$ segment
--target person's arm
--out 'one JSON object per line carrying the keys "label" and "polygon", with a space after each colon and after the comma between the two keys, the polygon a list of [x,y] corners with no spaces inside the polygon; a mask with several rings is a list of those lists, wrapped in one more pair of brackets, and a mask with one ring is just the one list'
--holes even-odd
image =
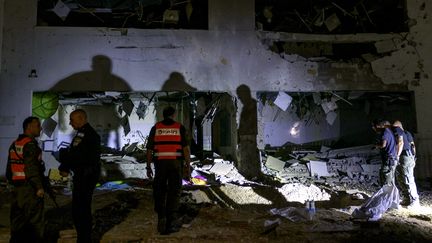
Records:
{"label": "person's arm", "polygon": [[[8,159],[6,169],[5,175],[7,180],[9,183],[12,182],[12,174],[10,162],[11,160],[9,155],[8,154]],[[12,148],[13,147],[10,147],[8,151],[9,152]],[[12,146],[14,145],[10,145]]]}
{"label": "person's arm", "polygon": [[397,137],[397,157],[399,158],[403,150],[404,143],[403,141],[403,137],[399,135]]}
{"label": "person's arm", "polygon": [[376,145],[376,147],[382,149],[386,147],[387,143],[388,142],[384,139],[382,139],[381,142]]}
{"label": "person's arm", "polygon": [[147,176],[148,178],[152,178],[153,176],[153,172],[151,167],[151,163],[153,158],[153,150],[152,150],[148,148],[147,149],[146,155],[147,159],[146,166]]}
{"label": "person's arm", "polygon": [[182,125],[180,129],[183,152],[184,162],[184,166],[183,175],[185,179],[189,179],[191,174],[190,167],[190,161],[191,163],[190,156],[191,156],[190,147],[187,141],[187,133],[185,127]]}
{"label": "person's arm", "polygon": [[147,159],[146,164],[147,177],[150,179],[153,178],[153,170],[152,172],[151,164],[153,160],[153,151],[154,143],[155,127],[153,126],[150,131],[149,136],[147,140],[146,149],[147,149],[146,156]]}
{"label": "person's arm", "polygon": [[41,152],[37,145],[35,141],[31,141],[24,146],[23,151],[23,160],[25,165],[24,170],[26,178],[36,191],[37,197],[43,197],[44,194],[43,185],[44,178],[40,166],[41,166],[41,162],[39,159]]}
{"label": "person's arm", "polygon": [[406,131],[405,134],[406,132],[407,139],[409,143],[414,156],[416,156],[416,150],[414,140],[412,134],[410,132]]}
{"label": "person's arm", "polygon": [[410,144],[411,148],[413,152],[413,155],[416,156],[416,149],[414,141],[413,140]]}

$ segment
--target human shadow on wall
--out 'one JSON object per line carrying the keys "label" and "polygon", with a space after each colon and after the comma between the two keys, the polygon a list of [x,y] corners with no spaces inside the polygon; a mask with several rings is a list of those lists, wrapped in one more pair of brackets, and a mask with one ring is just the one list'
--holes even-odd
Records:
{"label": "human shadow on wall", "polygon": [[247,179],[257,179],[261,174],[261,168],[258,150],[257,147],[257,136],[258,132],[257,125],[257,104],[256,100],[252,98],[250,89],[247,85],[241,84],[243,85],[238,86],[236,92],[239,99],[243,105],[240,115],[240,120],[238,130],[238,155],[237,168],[239,172]]}
{"label": "human shadow on wall", "polygon": [[197,91],[197,89],[186,82],[185,78],[184,77],[181,73],[177,72],[172,72],[169,76],[169,77],[164,83],[161,89],[161,91],[181,91],[190,92]]}
{"label": "human shadow on wall", "polygon": [[131,88],[125,80],[120,77],[116,75],[112,74],[112,62],[110,58],[104,55],[97,55],[92,58],[92,64],[91,66],[92,70],[88,71],[79,72],[71,75],[57,82],[54,86],[49,89],[52,91],[131,91]]}
{"label": "human shadow on wall", "polygon": [[[193,92],[197,91],[197,89],[186,82],[185,78],[182,73],[174,71],[175,72],[171,72],[168,78],[164,83],[161,88],[161,92],[173,92],[177,91],[179,92],[183,92],[187,94],[191,97],[195,95]],[[193,129],[196,119],[193,113],[192,109],[190,109],[190,113],[188,117],[190,117],[186,123],[188,124],[183,124],[186,128],[188,136],[186,137],[190,138],[191,146],[191,153],[198,153],[202,150],[194,139],[191,138],[191,132]],[[177,96],[174,95],[166,95],[173,98]]]}
{"label": "human shadow on wall", "polygon": [[284,196],[275,188],[281,185],[278,181],[276,181],[270,176],[264,174],[261,170],[261,160],[258,149],[257,142],[258,127],[257,126],[257,101],[252,97],[250,88],[246,85],[243,84],[238,86],[236,92],[239,99],[243,105],[240,115],[240,121],[237,133],[238,135],[238,149],[237,168],[240,174],[241,174],[247,179],[261,182],[270,186],[260,187],[253,187],[254,192],[272,202],[273,205],[278,206],[285,205],[287,202]]}

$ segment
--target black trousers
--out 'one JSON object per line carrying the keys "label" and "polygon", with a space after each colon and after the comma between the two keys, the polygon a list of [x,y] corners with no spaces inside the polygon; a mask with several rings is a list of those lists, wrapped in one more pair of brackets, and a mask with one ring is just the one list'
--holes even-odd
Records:
{"label": "black trousers", "polygon": [[153,183],[154,208],[159,218],[167,218],[167,222],[173,219],[178,211],[179,207],[179,201],[181,192],[182,182],[182,174],[183,162],[178,160],[163,160],[155,162],[155,175]]}
{"label": "black trousers", "polygon": [[91,238],[92,228],[92,215],[91,208],[93,193],[100,175],[97,173],[88,173],[84,174],[78,173],[73,176],[72,204],[72,214],[73,220],[77,233],[77,243],[83,243],[92,242]]}
{"label": "black trousers", "polygon": [[43,198],[37,198],[35,189],[28,185],[23,185],[21,186],[16,186],[12,193],[12,198],[10,215],[11,227],[11,235],[10,242],[43,242],[43,237],[45,225],[44,218],[44,202]]}

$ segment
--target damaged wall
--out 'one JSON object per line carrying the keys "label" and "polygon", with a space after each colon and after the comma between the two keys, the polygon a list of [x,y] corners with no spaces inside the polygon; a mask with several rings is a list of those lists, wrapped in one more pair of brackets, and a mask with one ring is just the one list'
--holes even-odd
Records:
{"label": "damaged wall", "polygon": [[[432,72],[431,58],[425,56],[432,46],[431,36],[427,31],[432,27],[427,13],[432,13],[432,7],[422,1],[408,0],[410,17],[416,20],[417,24],[412,27],[409,35],[413,42],[409,45],[401,46],[395,53],[375,61],[371,67],[341,61],[330,64],[319,60],[310,60],[294,55],[283,56],[271,50],[268,43],[253,28],[254,24],[244,22],[227,24],[227,22],[245,19],[252,22],[254,17],[253,1],[242,1],[238,4],[233,4],[228,1],[209,0],[209,31],[201,30],[148,30],[130,29],[126,31],[102,28],[78,28],[34,27],[36,22],[36,2],[29,0],[5,1],[4,10],[3,41],[0,92],[0,154],[5,155],[10,143],[20,131],[23,118],[31,114],[31,91],[47,91],[68,77],[75,77],[63,87],[70,90],[116,90],[116,80],[124,81],[131,90],[140,91],[157,91],[163,89],[170,89],[170,78],[174,72],[181,74],[183,83],[180,87],[186,90],[197,90],[228,91],[234,93],[239,84],[246,84],[254,91],[307,91],[353,89],[370,90],[391,90],[386,84],[391,84],[395,77],[406,86],[407,80],[410,88],[416,91],[416,106],[419,116],[419,146],[431,146],[432,130],[428,125],[432,119],[432,112],[426,108],[432,91],[427,75]],[[93,56],[103,55],[111,62],[106,69],[96,69],[92,62]],[[422,70],[419,75],[414,74],[419,70],[411,63],[418,63],[420,54],[423,61]],[[423,164],[429,165],[432,159],[431,155],[422,155]],[[418,55],[412,55],[412,43],[423,43],[417,45]],[[29,75],[32,69],[36,70],[36,75]],[[4,162],[0,166],[0,171],[4,172]],[[107,84],[101,80],[114,80]],[[220,12],[231,13],[228,17]],[[400,60],[407,60],[408,66]],[[347,69],[347,65],[354,67]]]}
{"label": "damaged wall", "polygon": [[432,152],[432,126],[432,111],[430,107],[432,88],[431,76],[432,72],[432,60],[430,51],[432,48],[432,36],[429,31],[432,27],[432,5],[429,1],[421,0],[412,0],[408,1],[408,16],[411,20],[412,24],[410,28],[410,32],[404,37],[405,41],[400,46],[400,47],[389,55],[372,63],[374,73],[385,83],[408,83],[409,89],[414,91],[417,117],[418,134],[415,134],[418,148],[418,161],[416,169],[417,175],[423,177],[432,175]]}

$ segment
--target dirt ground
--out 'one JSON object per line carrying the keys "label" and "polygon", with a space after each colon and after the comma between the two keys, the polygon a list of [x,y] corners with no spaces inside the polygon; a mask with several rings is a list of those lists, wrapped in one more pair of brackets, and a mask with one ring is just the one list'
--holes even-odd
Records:
{"label": "dirt ground", "polygon": [[[293,221],[281,216],[273,215],[268,211],[273,208],[280,209],[297,206],[297,212],[304,212],[304,205],[297,202],[286,202],[272,187],[254,186],[246,188],[235,185],[186,188],[183,194],[180,212],[183,225],[179,232],[168,235],[159,235],[156,230],[157,217],[153,210],[153,205],[151,185],[147,181],[135,182],[135,187],[123,190],[96,190],[93,203],[94,221],[94,240],[104,242],[369,242],[432,242],[432,193],[428,190],[420,190],[422,208],[411,210],[403,208],[386,212],[382,219],[376,222],[354,220],[349,216],[355,206],[361,205],[364,200],[355,199],[344,191],[332,192],[330,201],[316,202],[316,214],[312,220],[308,220],[299,214],[298,220]],[[57,200],[60,207],[56,208],[50,199],[46,198],[47,242],[76,242],[70,211],[71,195],[58,194]],[[0,189],[0,242],[9,242],[9,224],[10,194],[4,185]],[[252,200],[238,201],[231,199],[230,193],[241,197],[248,190],[245,197]],[[256,195],[267,200],[257,200],[263,204],[253,202]],[[366,193],[361,193],[367,198]]]}

